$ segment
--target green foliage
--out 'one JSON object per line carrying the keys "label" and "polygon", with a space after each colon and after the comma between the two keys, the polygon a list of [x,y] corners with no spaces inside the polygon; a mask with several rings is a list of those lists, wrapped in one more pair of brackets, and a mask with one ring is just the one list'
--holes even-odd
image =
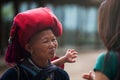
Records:
{"label": "green foliage", "polygon": [[14,13],[13,7],[13,3],[8,3],[2,6],[2,17],[4,21],[11,21],[13,19]]}

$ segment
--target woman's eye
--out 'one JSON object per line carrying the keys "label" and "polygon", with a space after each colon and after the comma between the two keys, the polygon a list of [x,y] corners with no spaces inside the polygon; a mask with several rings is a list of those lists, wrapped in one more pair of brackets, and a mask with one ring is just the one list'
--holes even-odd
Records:
{"label": "woman's eye", "polygon": [[46,43],[48,42],[48,40],[44,40],[41,42]]}
{"label": "woman's eye", "polygon": [[52,41],[56,41],[55,37],[53,40],[52,38]]}

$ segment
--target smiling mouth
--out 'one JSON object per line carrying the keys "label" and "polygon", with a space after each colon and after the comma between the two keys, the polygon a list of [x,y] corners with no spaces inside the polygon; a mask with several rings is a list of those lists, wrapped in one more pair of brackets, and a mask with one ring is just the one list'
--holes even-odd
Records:
{"label": "smiling mouth", "polygon": [[50,51],[50,54],[54,55],[55,53],[55,49],[54,49]]}

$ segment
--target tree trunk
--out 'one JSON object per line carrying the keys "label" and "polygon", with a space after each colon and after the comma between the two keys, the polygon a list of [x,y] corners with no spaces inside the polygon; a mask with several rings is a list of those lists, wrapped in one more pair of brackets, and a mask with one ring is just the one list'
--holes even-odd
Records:
{"label": "tree trunk", "polygon": [[3,34],[3,23],[2,19],[3,21],[2,14],[2,1],[0,1],[0,26],[1,24],[0,29],[0,55],[3,55],[4,51],[3,53],[3,47],[2,43],[3,37],[2,38]]}
{"label": "tree trunk", "polygon": [[19,10],[20,1],[18,0],[14,0],[16,1],[13,1],[14,13],[14,15],[18,14]]}
{"label": "tree trunk", "polygon": [[37,0],[38,6],[39,7],[44,7],[47,2],[47,0]]}

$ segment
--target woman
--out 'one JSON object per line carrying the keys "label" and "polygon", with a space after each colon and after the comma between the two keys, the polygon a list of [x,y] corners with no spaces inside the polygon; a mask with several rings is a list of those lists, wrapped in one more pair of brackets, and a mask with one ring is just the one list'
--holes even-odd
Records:
{"label": "woman", "polygon": [[[99,11],[99,33],[102,40],[107,50],[107,51],[100,54],[94,67],[95,75],[95,80],[120,80],[120,39],[119,41],[120,37],[120,0],[105,0],[101,5]],[[91,71],[89,74],[85,74],[84,73],[83,78],[85,78],[89,80],[93,80],[92,74]]]}
{"label": "woman", "polygon": [[[12,64],[13,67],[7,70],[3,75],[0,80],[69,80],[69,78],[68,74],[64,70],[59,68],[52,64],[51,63],[50,59],[54,58],[56,50],[56,49],[58,45],[56,37],[58,37],[62,35],[62,26],[60,22],[52,12],[47,8],[38,8],[30,10],[23,12],[22,12],[15,16],[12,28],[10,32],[9,44],[7,50],[5,59],[9,66],[10,65]],[[71,49],[69,50],[68,50],[66,55],[59,59],[53,62],[51,62],[57,65],[58,65],[62,64],[66,62],[75,62],[75,60],[73,60],[77,57],[77,53],[75,50]],[[14,65],[16,66],[13,66]]]}

